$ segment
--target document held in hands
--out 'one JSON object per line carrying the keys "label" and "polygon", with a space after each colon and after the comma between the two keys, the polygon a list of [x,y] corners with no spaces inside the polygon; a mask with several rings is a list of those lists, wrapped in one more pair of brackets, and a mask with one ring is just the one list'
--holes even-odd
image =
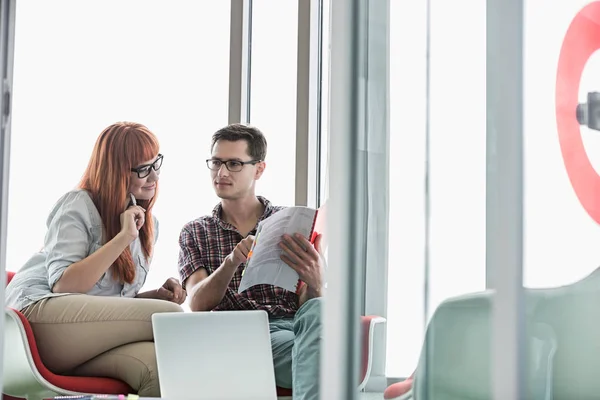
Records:
{"label": "document held in hands", "polygon": [[295,233],[299,233],[306,237],[313,244],[318,234],[324,233],[325,221],[323,209],[318,210],[307,207],[296,206],[282,209],[259,223],[255,237],[242,277],[238,291],[239,294],[255,285],[264,284],[277,286],[295,293],[299,287],[299,275],[280,258],[284,251],[279,247],[283,235],[287,234],[293,237]]}

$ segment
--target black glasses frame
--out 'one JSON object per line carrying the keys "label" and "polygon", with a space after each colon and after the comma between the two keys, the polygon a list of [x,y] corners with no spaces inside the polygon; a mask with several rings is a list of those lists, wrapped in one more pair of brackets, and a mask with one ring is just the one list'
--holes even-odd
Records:
{"label": "black glasses frame", "polygon": [[[161,168],[164,156],[163,155],[159,153],[156,160],[153,163],[140,166],[135,168],[131,168],[131,172],[135,172],[140,179],[147,177],[151,172],[153,168],[154,171],[158,171]],[[147,171],[143,169],[148,168]]]}
{"label": "black glasses frame", "polygon": [[[211,170],[216,171],[220,169],[223,164],[225,165],[227,169],[231,172],[240,172],[245,165],[254,165],[258,163],[262,162],[262,160],[251,160],[249,161],[231,160],[208,159],[206,161],[207,167]],[[240,165],[239,169],[233,169],[230,167],[230,163],[235,163]],[[211,163],[215,163],[219,163],[218,168],[211,168]]]}

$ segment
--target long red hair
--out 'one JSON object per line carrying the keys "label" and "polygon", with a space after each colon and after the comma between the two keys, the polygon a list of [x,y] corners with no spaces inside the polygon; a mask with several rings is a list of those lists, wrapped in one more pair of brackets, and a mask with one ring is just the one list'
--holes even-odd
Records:
{"label": "long red hair", "polygon": [[[132,175],[131,169],[157,156],[159,152],[159,143],[154,134],[145,126],[137,123],[125,122],[120,122],[112,125],[103,130],[96,142],[88,165],[79,185],[80,189],[85,189],[90,195],[99,212],[103,225],[103,243],[107,242],[116,236],[121,230],[120,215],[125,211],[124,206],[128,198],[128,189]],[[137,204],[146,209],[145,223],[139,231],[139,237],[144,254],[147,260],[152,253],[154,241],[154,227],[152,215],[152,208],[158,194],[158,181],[154,198],[147,200],[139,200]],[[136,268],[128,246],[117,259],[113,265],[113,273],[115,278],[122,282],[132,283],[135,278]]]}

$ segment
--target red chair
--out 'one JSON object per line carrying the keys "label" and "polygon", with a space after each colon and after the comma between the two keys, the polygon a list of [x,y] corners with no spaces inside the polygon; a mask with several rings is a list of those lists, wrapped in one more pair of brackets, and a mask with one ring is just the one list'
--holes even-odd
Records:
{"label": "red chair", "polygon": [[[101,377],[89,377],[67,376],[54,374],[45,367],[40,358],[32,329],[28,321],[22,313],[11,308],[5,308],[4,339],[5,343],[4,352],[3,399],[8,400],[16,398],[26,398],[30,400],[47,398],[59,395],[110,394],[132,393],[132,389],[122,381],[114,379]],[[11,281],[15,272],[7,272],[7,284]]]}
{"label": "red chair", "polygon": [[[384,323],[387,319],[377,316],[361,316],[361,345],[362,349],[361,354],[361,369],[358,389],[360,391],[364,390],[371,372],[372,366],[372,357],[375,326],[378,324]],[[292,396],[292,390],[283,388],[277,387],[277,396]]]}
{"label": "red chair", "polygon": [[[99,377],[84,377],[57,375],[48,370],[41,361],[31,326],[25,316],[20,312],[11,308],[5,308],[5,316],[4,341],[11,345],[5,347],[4,361],[3,392],[3,400],[10,400],[16,398],[41,399],[61,395],[106,394],[121,394],[132,393],[132,389],[125,383],[115,379]],[[386,322],[384,318],[376,316],[361,316],[362,338],[362,366],[360,378],[359,390],[363,390],[368,380],[372,366],[372,355],[374,331],[375,325]],[[292,390],[278,387],[277,396],[292,396]],[[7,285],[16,273],[7,271]]]}

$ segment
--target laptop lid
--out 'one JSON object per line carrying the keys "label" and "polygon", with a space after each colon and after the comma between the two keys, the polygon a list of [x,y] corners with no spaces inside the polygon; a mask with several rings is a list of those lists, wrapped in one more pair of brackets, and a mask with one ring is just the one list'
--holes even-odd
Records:
{"label": "laptop lid", "polygon": [[152,315],[161,397],[168,400],[218,400],[240,399],[255,400],[277,399],[268,318],[266,311],[244,311],[192,312],[158,313]]}

